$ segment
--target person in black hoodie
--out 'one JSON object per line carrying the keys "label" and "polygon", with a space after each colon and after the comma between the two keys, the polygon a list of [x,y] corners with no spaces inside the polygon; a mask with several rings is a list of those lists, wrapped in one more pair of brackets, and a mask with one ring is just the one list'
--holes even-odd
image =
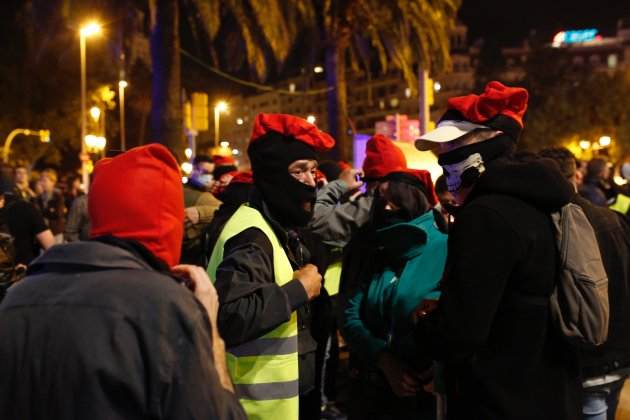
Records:
{"label": "person in black hoodie", "polygon": [[[580,355],[580,361],[582,366],[584,394],[583,409],[584,419],[614,419],[621,391],[630,371],[630,336],[627,332],[630,325],[630,225],[621,214],[594,204],[576,192],[572,200],[581,207],[595,231],[602,259],[609,281],[608,285],[610,312],[610,322],[607,343],[590,351],[583,351]],[[571,182],[577,190],[577,169],[575,156],[566,148],[543,149],[539,156],[554,160],[559,166],[563,176]]]}
{"label": "person in black hoodie", "polygon": [[183,197],[180,172],[176,159],[164,146],[153,144],[132,149],[112,159],[102,160],[97,164],[89,201],[92,240],[53,247],[32,263],[25,278],[10,289],[0,308],[0,417],[4,419],[245,419],[245,415],[236,398],[225,363],[224,345],[216,326],[218,306],[216,293],[202,267],[178,266],[183,230]]}
{"label": "person in black hoodie", "polygon": [[460,205],[449,238],[447,264],[442,284],[442,294],[436,310],[420,319],[418,336],[419,344],[430,347],[435,358],[444,362],[449,419],[544,420],[574,420],[580,417],[581,390],[577,360],[551,324],[549,305],[539,305],[540,297],[549,298],[555,286],[557,262],[556,243],[549,214],[567,204],[574,193],[572,186],[559,175],[556,167],[539,162],[520,162],[509,159],[522,128],[522,118],[526,110],[528,95],[525,89],[507,87],[498,82],[490,82],[483,94],[451,98],[448,103],[448,110],[437,125],[437,129],[424,135],[415,144],[421,150],[434,149],[447,179],[448,187]]}

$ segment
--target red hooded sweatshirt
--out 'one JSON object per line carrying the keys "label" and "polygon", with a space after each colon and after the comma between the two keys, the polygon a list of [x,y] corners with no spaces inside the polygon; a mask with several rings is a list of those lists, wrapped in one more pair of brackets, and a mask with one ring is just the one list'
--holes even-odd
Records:
{"label": "red hooded sweatshirt", "polygon": [[183,230],[184,210],[181,177],[177,161],[167,148],[158,144],[152,144],[132,149],[114,158],[101,160],[96,164],[93,182],[89,194],[88,204],[91,223],[91,237],[110,235],[123,239],[132,239],[138,241],[169,266],[176,265],[180,259]]}

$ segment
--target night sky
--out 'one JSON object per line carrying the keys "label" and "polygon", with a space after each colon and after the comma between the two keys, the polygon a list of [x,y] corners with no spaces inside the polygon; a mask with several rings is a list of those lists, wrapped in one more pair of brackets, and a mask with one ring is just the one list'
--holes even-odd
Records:
{"label": "night sky", "polygon": [[533,30],[537,30],[537,35],[550,38],[558,31],[568,29],[597,28],[603,35],[613,35],[616,30],[616,22],[621,17],[626,17],[630,23],[630,0],[519,0],[463,0],[463,4],[459,14],[460,20],[469,26],[469,40],[473,41],[479,37],[491,40],[498,45],[503,46],[519,44]]}

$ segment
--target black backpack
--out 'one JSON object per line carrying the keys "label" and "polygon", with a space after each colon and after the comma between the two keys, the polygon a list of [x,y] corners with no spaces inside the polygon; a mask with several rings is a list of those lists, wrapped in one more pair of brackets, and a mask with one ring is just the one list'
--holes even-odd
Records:
{"label": "black backpack", "polygon": [[554,324],[568,343],[573,347],[587,349],[604,344],[608,336],[609,316],[608,279],[601,257],[599,246],[593,228],[580,206],[570,203],[551,215],[559,254],[559,270],[557,282],[550,301],[551,314]]}

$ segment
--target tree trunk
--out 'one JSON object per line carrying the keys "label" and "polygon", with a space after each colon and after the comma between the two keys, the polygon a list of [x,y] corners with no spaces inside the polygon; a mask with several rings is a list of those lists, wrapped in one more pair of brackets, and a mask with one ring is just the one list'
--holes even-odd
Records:
{"label": "tree trunk", "polygon": [[345,53],[347,46],[347,40],[341,37],[329,41],[325,54],[325,60],[326,82],[329,89],[327,93],[328,117],[328,131],[337,141],[333,152],[334,158],[350,162],[353,158],[353,149],[352,138],[348,133],[348,116],[347,101],[346,68]]}
{"label": "tree trunk", "polygon": [[152,99],[150,119],[150,142],[155,142],[163,144],[171,148],[181,159],[185,145],[182,132],[181,87],[181,74],[179,24],[179,9],[177,0],[155,0],[155,15],[150,40],[152,67]]}

